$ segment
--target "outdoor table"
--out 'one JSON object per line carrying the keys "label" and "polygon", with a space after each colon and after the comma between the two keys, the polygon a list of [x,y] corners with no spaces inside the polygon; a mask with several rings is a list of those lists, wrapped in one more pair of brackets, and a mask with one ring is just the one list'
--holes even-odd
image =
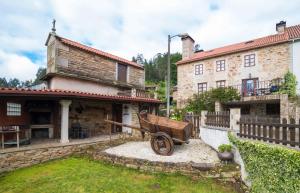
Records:
{"label": "outdoor table", "polygon": [[20,132],[19,127],[15,127],[17,128],[13,130],[14,129],[8,130],[0,130],[1,138],[2,149],[4,149],[4,145],[5,141],[4,136],[6,134],[12,133],[16,133],[17,139],[17,146],[19,149],[19,142],[20,144],[19,138],[19,134]]}

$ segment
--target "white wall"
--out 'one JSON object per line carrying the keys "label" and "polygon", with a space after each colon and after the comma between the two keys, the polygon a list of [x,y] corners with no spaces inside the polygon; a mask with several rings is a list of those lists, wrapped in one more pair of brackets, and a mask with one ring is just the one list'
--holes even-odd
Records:
{"label": "white wall", "polygon": [[50,81],[50,89],[56,89],[69,90],[83,92],[95,93],[99,94],[116,95],[120,91],[115,87],[113,87],[105,85],[99,83],[95,83],[90,81],[76,79],[70,78],[61,77],[55,76]]}
{"label": "white wall", "polygon": [[212,147],[216,150],[217,150],[219,145],[224,144],[230,144],[228,137],[228,132],[227,130],[219,129],[212,129],[204,127],[201,127],[200,130],[200,136],[203,141]]}
{"label": "white wall", "polygon": [[292,72],[296,75],[298,83],[297,88],[297,94],[300,94],[300,40],[296,41],[292,44]]}
{"label": "white wall", "polygon": [[[122,119],[123,123],[125,124],[132,125],[132,115],[131,104],[123,104]],[[122,132],[131,133],[132,133],[132,129],[127,127],[122,127]]]}

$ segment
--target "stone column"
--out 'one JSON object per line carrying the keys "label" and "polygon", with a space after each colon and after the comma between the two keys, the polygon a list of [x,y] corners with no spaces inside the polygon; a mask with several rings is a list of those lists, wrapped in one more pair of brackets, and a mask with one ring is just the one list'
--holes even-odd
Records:
{"label": "stone column", "polygon": [[68,133],[69,127],[69,107],[71,103],[71,101],[69,100],[62,100],[59,102],[61,106],[61,138],[60,142],[63,143],[68,143],[69,141],[69,131]]}
{"label": "stone column", "polygon": [[204,110],[205,111],[201,111],[201,119],[200,126],[205,126],[206,115],[208,111]]}
{"label": "stone column", "polygon": [[220,101],[215,101],[215,112],[219,112],[223,111],[222,105]]}
{"label": "stone column", "polygon": [[241,115],[241,109],[239,108],[230,108],[230,130],[237,132],[239,131],[239,124],[237,123],[240,119]]}

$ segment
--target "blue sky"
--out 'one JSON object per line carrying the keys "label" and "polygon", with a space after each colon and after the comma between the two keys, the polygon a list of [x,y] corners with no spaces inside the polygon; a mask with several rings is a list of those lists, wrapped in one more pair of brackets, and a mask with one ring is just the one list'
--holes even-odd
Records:
{"label": "blue sky", "polygon": [[[188,32],[202,48],[206,50],[232,43],[243,41],[275,33],[275,23],[281,20],[286,20],[288,26],[300,24],[300,0],[287,1],[283,0],[196,0],[143,0],[62,0],[22,0],[0,0],[0,76],[9,78],[16,77],[22,80],[33,79],[39,66],[46,66],[46,48],[44,44],[51,27],[52,18],[57,19],[57,34],[108,52],[130,59],[138,53],[143,53],[146,58],[151,58],[157,53],[167,52],[167,35]],[[172,43],[172,52],[181,51],[181,43],[179,39],[175,39]]]}

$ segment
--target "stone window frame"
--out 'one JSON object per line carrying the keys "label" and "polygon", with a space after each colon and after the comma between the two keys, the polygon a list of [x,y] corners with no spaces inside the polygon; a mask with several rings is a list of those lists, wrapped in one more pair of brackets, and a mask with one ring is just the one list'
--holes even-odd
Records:
{"label": "stone window frame", "polygon": [[201,82],[203,83],[198,83],[197,87],[198,85],[198,94],[205,92],[206,92],[208,87],[207,82]]}
{"label": "stone window frame", "polygon": [[[256,53],[247,53],[249,54],[244,54],[243,57],[243,66],[246,67],[251,67],[256,66],[257,60],[257,58]],[[249,57],[249,59],[246,59],[246,57]],[[246,60],[250,62],[248,62],[246,64]]]}
{"label": "stone window frame", "polygon": [[226,61],[225,59],[220,59],[222,60],[217,60],[216,63],[216,72],[225,71],[226,67],[225,69]]}
{"label": "stone window frame", "polygon": [[22,107],[21,103],[11,102],[7,102],[7,116],[21,116],[22,114]]}
{"label": "stone window frame", "polygon": [[224,88],[226,85],[226,80],[220,80],[216,81],[216,88]]}
{"label": "stone window frame", "polygon": [[203,73],[203,64],[196,64],[195,67],[195,75],[202,75]]}

